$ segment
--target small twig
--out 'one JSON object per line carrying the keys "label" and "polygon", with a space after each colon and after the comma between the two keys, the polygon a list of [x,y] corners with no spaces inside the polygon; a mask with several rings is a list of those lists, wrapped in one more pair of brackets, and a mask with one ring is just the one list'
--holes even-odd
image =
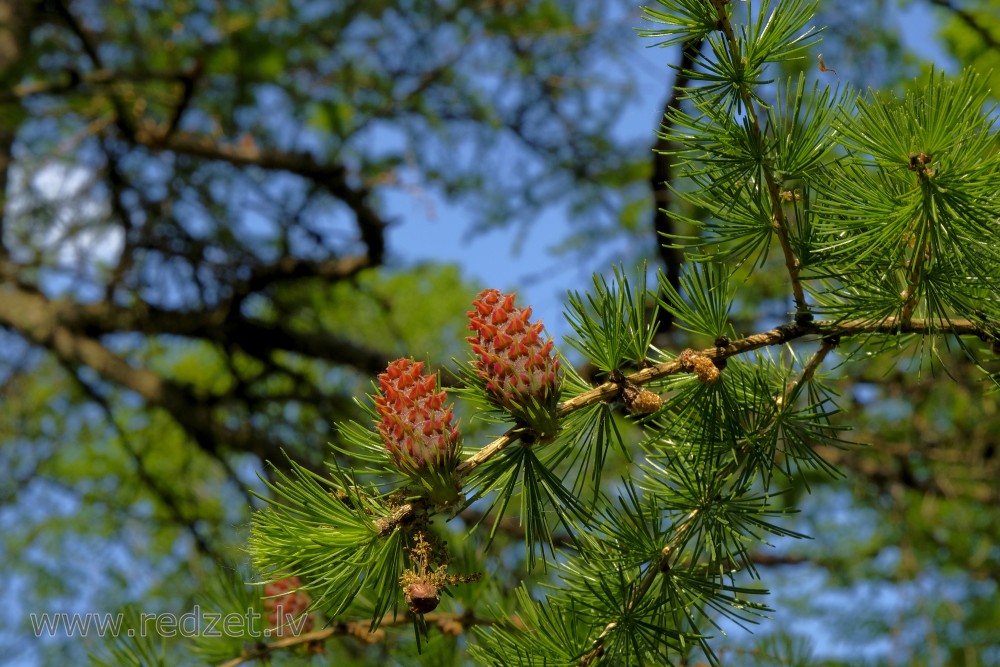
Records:
{"label": "small twig", "polygon": [[992,34],[988,28],[984,25],[969,11],[956,6],[952,0],[931,0],[931,3],[947,9],[956,15],[961,21],[981,38],[986,46],[995,51],[1000,50],[1000,40]]}
{"label": "small twig", "polygon": [[189,70],[184,73],[179,79],[181,86],[181,95],[172,112],[171,117],[167,124],[162,136],[161,140],[166,141],[176,131],[185,112],[188,108],[193,98],[194,89],[200,78],[203,71],[203,64],[202,60],[198,59]]}
{"label": "small twig", "polygon": [[928,256],[930,252],[929,242],[915,244],[914,253],[910,260],[911,264],[907,279],[907,285],[901,296],[903,303],[900,313],[900,320],[906,324],[910,321],[918,302],[917,291],[921,283],[920,279],[923,268],[924,261]]}
{"label": "small twig", "polygon": [[[110,425],[116,433],[123,448],[135,464],[138,477],[159,499],[177,524],[183,527],[191,536],[199,550],[217,562],[223,562],[222,556],[197,529],[196,518],[186,517],[177,499],[171,490],[160,483],[156,476],[148,471],[140,453],[133,445],[130,439],[115,417],[109,401],[93,387],[78,376],[75,368],[63,362],[64,369],[77,386],[102,409]],[[237,478],[237,486],[242,488]]]}
{"label": "small twig", "polygon": [[[697,508],[692,510],[678,522],[675,532],[667,544],[661,551],[661,557],[655,564],[651,564],[643,577],[630,596],[622,615],[627,615],[635,609],[652,586],[658,576],[670,570],[671,560],[675,553],[683,544],[696,519],[700,513]],[[581,667],[586,667],[603,654],[605,640],[617,626],[617,622],[609,622],[595,640],[591,648],[581,658],[579,663]]]}
{"label": "small twig", "polygon": [[807,383],[811,381],[819,367],[830,352],[838,346],[839,340],[834,337],[823,339],[821,345],[813,354],[803,368],[801,374],[795,381],[788,385],[779,400],[782,405],[789,400],[794,393],[797,387]]}
{"label": "small twig", "polygon": [[400,525],[408,521],[417,514],[418,508],[417,503],[407,503],[397,508],[391,516],[380,518],[374,521],[379,536],[385,536],[389,534]]}
{"label": "small twig", "polygon": [[[106,70],[105,65],[97,47],[97,38],[91,34],[83,24],[71,11],[68,0],[54,0],[53,5],[56,12],[62,19],[71,32],[77,37],[88,60],[95,70]],[[126,105],[120,96],[113,94],[108,96],[115,113],[115,121],[122,133],[129,137],[134,131],[134,124],[127,111]]]}
{"label": "small twig", "polygon": [[94,69],[82,72],[72,69],[64,71],[59,77],[48,80],[36,80],[19,83],[8,90],[0,91],[0,103],[9,103],[37,96],[66,94],[80,91],[84,88],[112,87],[121,84],[128,84],[153,82],[182,82],[186,73],[179,71],[154,70],[140,71],[125,71],[105,69]]}
{"label": "small twig", "polygon": [[459,481],[467,476],[476,468],[497,454],[505,448],[520,439],[521,430],[515,427],[511,429],[506,433],[478,451],[471,457],[460,463],[457,468],[456,475]]}

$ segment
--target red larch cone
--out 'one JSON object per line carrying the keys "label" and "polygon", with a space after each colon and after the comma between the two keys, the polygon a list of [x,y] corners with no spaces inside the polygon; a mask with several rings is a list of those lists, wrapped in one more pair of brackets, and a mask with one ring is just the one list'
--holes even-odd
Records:
{"label": "red larch cone", "polygon": [[272,636],[296,636],[311,631],[314,625],[314,615],[305,613],[311,601],[310,595],[301,589],[301,584],[298,578],[293,576],[269,583],[264,588],[263,606],[267,616],[268,627]]}
{"label": "red larch cone", "polygon": [[519,308],[514,305],[515,294],[501,294],[497,289],[486,289],[473,302],[474,310],[467,312],[470,322],[469,329],[477,334],[468,338],[476,357],[474,364],[477,375],[484,381],[484,388],[492,400],[535,431],[539,437],[548,437],[554,434],[558,427],[555,409],[559,397],[561,381],[559,360],[554,354],[554,344],[550,338],[543,340],[543,326],[541,321],[531,322],[531,308]]}
{"label": "red larch cone", "polygon": [[386,371],[378,376],[380,392],[375,398],[376,411],[381,419],[376,425],[391,460],[402,472],[423,483],[432,498],[444,502],[455,498],[458,490],[452,478],[460,454],[460,435],[457,425],[453,425],[452,405],[445,405],[447,392],[439,389],[436,375],[423,374],[424,363],[402,358],[391,362]]}

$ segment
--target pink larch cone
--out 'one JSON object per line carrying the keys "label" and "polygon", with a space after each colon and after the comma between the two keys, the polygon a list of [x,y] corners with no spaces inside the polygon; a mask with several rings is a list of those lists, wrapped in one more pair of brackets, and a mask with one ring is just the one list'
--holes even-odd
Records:
{"label": "pink larch cone", "polygon": [[541,321],[531,323],[531,308],[515,308],[515,294],[501,294],[497,289],[486,289],[473,302],[474,310],[467,312],[470,322],[469,329],[477,334],[468,338],[476,358],[474,365],[477,375],[483,380],[485,390],[492,400],[535,431],[539,437],[548,437],[554,434],[558,426],[555,410],[560,391],[559,361],[553,353],[554,345],[551,339],[543,339],[543,325]]}
{"label": "pink larch cone", "polygon": [[377,427],[391,460],[402,472],[422,482],[436,500],[446,500],[455,494],[455,484],[451,479],[460,454],[460,435],[457,425],[453,425],[452,405],[445,406],[447,395],[445,390],[438,390],[437,376],[423,374],[424,363],[402,358],[391,362],[386,371],[378,376],[380,392],[375,398],[376,411],[381,419]]}
{"label": "pink larch cone", "polygon": [[310,596],[304,590],[300,590],[301,585],[298,577],[293,576],[267,584],[264,588],[263,608],[267,614],[268,627],[272,636],[295,636],[311,631],[314,625],[314,615],[305,613],[311,601]]}

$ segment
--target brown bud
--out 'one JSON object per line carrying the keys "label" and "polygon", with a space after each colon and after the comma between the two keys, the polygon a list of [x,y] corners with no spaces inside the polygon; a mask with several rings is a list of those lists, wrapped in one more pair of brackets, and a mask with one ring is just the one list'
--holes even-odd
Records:
{"label": "brown bud", "polygon": [[438,588],[432,584],[424,582],[415,582],[406,586],[404,590],[405,596],[405,600],[411,612],[415,614],[424,614],[432,611],[438,606],[440,599]]}
{"label": "brown bud", "polygon": [[677,360],[683,370],[694,373],[703,383],[714,383],[719,379],[720,375],[719,369],[712,360],[707,356],[699,354],[691,349],[686,349],[678,356]]}
{"label": "brown bud", "polygon": [[700,355],[694,359],[694,373],[703,383],[714,383],[719,379],[720,373],[718,369],[709,357]]}
{"label": "brown bud", "polygon": [[659,395],[646,389],[628,383],[623,389],[622,397],[626,407],[631,414],[636,415],[643,415],[650,414],[657,411],[662,405],[662,400]]}

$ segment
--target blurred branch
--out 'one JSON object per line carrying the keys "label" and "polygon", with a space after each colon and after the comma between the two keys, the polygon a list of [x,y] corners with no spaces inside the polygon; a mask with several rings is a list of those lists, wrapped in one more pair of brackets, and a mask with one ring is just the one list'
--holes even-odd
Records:
{"label": "blurred branch", "polygon": [[955,5],[952,0],[931,0],[931,4],[944,8],[951,12],[982,39],[985,46],[991,50],[1000,51],[1000,40],[991,33],[986,26],[979,22],[975,16],[969,11]]}
{"label": "blurred branch", "polygon": [[914,491],[923,496],[951,499],[964,499],[986,506],[1000,503],[1000,491],[995,484],[996,474],[995,466],[984,465],[983,461],[975,461],[971,455],[966,461],[953,463],[955,469],[967,475],[961,484],[954,484],[944,470],[927,466],[918,473],[914,468],[913,461],[933,463],[928,455],[926,443],[904,444],[882,441],[873,442],[872,456],[852,456],[836,448],[822,447],[819,451],[820,455],[832,465],[848,469],[871,482],[877,488],[884,491],[895,485]]}
{"label": "blurred branch", "polygon": [[[29,25],[34,3],[24,0],[0,0],[0,89],[13,85],[19,75],[24,62],[30,38]],[[17,113],[8,113],[0,108],[0,261],[1,275],[9,272],[6,267],[8,250],[4,242],[4,224],[6,212],[6,194],[8,190],[9,171],[12,163],[12,152],[17,130]]]}
{"label": "blurred branch", "polygon": [[[138,478],[160,501],[175,522],[190,534],[200,552],[219,563],[223,562],[223,558],[200,532],[197,527],[197,519],[186,516],[172,490],[163,485],[157,477],[149,472],[141,455],[115,417],[111,404],[97,389],[81,379],[75,369],[64,364],[64,368],[80,389],[102,409],[110,425],[117,434],[122,446],[135,465]],[[242,486],[237,478],[237,486]]]}
{"label": "blurred branch", "polygon": [[134,227],[131,216],[124,201],[128,187],[127,181],[119,165],[119,159],[109,141],[105,138],[100,143],[105,159],[105,171],[110,192],[109,202],[111,212],[121,225],[123,244],[122,249],[119,255],[119,260],[107,282],[105,293],[105,301],[112,302],[114,291],[117,286],[133,267],[134,257]]}
{"label": "blurred branch", "polygon": [[192,100],[195,87],[203,71],[203,61],[199,59],[194,62],[194,64],[178,79],[181,85],[181,92],[180,97],[175,105],[163,135],[166,140],[176,131],[185,112],[188,108]]}
{"label": "blurred branch", "polygon": [[[389,355],[330,332],[307,332],[297,331],[281,324],[272,324],[234,314],[227,308],[198,311],[175,312],[148,307],[121,308],[107,302],[80,304],[61,300],[56,312],[59,322],[68,328],[91,335],[101,335],[126,331],[140,332],[147,335],[176,335],[203,339],[231,347],[235,346],[256,357],[263,358],[276,350],[283,350],[351,367],[365,374],[376,374],[384,370],[389,360]],[[0,296],[0,304],[7,297]]]}
{"label": "blurred branch", "polygon": [[161,309],[140,301],[128,307],[119,306],[108,300],[83,305],[65,297],[50,301],[39,294],[20,289],[0,294],[0,304],[16,310],[40,309],[51,314],[56,322],[70,330],[91,337],[127,331],[153,335],[175,335],[200,338],[229,346],[236,346],[255,356],[267,354],[274,350],[285,350],[348,366],[367,374],[376,374],[384,370],[390,358],[384,353],[330,332],[300,332],[282,323],[270,323],[244,316],[235,302],[250,293],[286,279],[320,278],[329,281],[345,279],[367,265],[367,257],[333,259],[319,262],[286,257],[272,264],[257,267],[248,279],[235,286],[236,298],[210,309],[179,311]]}
{"label": "blurred branch", "polygon": [[[367,247],[368,265],[379,265],[383,261],[385,249],[385,222],[369,203],[369,189],[363,186],[352,186],[346,170],[343,166],[321,164],[310,153],[261,149],[252,141],[229,145],[214,137],[176,131],[181,116],[190,103],[201,67],[196,63],[195,67],[178,78],[182,86],[181,97],[173,111],[172,117],[162,129],[153,124],[137,122],[128,113],[123,101],[113,93],[108,96],[114,110],[118,129],[126,140],[154,151],[168,151],[200,158],[225,162],[240,167],[254,166],[269,170],[281,170],[309,179],[319,185],[350,208],[355,214],[361,242]],[[64,0],[55,0],[55,8],[59,16],[80,42],[86,56],[97,71],[108,71],[94,44],[95,40],[85,27],[72,13]]]}
{"label": "blurred branch", "polygon": [[284,171],[309,179],[343,202],[354,212],[362,243],[367,247],[367,265],[380,265],[383,259],[385,248],[384,230],[387,224],[369,204],[369,189],[363,186],[354,187],[350,183],[346,167],[321,163],[307,152],[283,151],[259,148],[254,142],[224,143],[213,137],[185,132],[177,132],[167,135],[152,128],[143,128],[125,136],[128,140],[154,151],[167,151],[199,158],[220,161],[241,167],[258,167],[263,169]]}
{"label": "blurred branch", "polygon": [[[74,15],[71,11],[67,0],[51,0],[51,7],[78,40],[85,55],[93,67],[98,70],[106,70],[105,65],[95,44],[96,40],[85,27]],[[127,135],[132,134],[134,130],[132,120],[127,111],[124,103],[119,96],[113,94],[108,96],[115,113],[115,121],[120,130]]]}
{"label": "blurred branch", "polygon": [[[674,197],[669,185],[674,181],[673,160],[669,152],[673,147],[667,137],[669,133],[665,124],[669,122],[669,112],[680,108],[682,91],[689,83],[688,73],[694,66],[694,58],[701,50],[704,42],[703,38],[687,42],[682,46],[681,59],[675,70],[675,75],[670,94],[661,114],[661,131],[657,132],[657,139],[652,148],[652,169],[650,184],[654,200],[653,227],[657,251],[669,282],[679,294],[680,288],[680,272],[684,257],[678,248],[672,247],[667,239],[675,233],[674,223],[669,210]],[[657,328],[658,333],[666,333],[673,325],[673,316],[669,311],[661,310]]]}
{"label": "blurred branch", "polygon": [[75,92],[81,92],[88,87],[96,88],[109,87],[125,83],[137,83],[153,81],[174,82],[183,84],[188,73],[183,71],[161,71],[157,70],[121,71],[106,69],[93,69],[89,71],[81,72],[74,69],[66,69],[56,77],[46,80],[34,80],[16,84],[0,92],[0,103],[9,103],[37,96],[60,95]]}
{"label": "blurred branch", "polygon": [[310,278],[318,278],[328,282],[343,280],[352,277],[364,269],[377,265],[370,254],[318,260],[309,260],[287,255],[272,263],[255,266],[247,280],[234,286],[237,293],[243,294],[259,290],[277,281]]}
{"label": "blurred branch", "polygon": [[233,428],[221,425],[216,419],[210,407],[182,387],[145,368],[132,366],[93,338],[72,330],[60,322],[57,306],[43,296],[14,289],[0,292],[0,325],[14,329],[31,342],[50,351],[64,364],[74,368],[85,366],[91,368],[103,378],[141,396],[148,404],[167,410],[207,453],[215,455],[223,445],[246,451],[278,463],[286,460],[279,442],[272,440],[245,423]]}

